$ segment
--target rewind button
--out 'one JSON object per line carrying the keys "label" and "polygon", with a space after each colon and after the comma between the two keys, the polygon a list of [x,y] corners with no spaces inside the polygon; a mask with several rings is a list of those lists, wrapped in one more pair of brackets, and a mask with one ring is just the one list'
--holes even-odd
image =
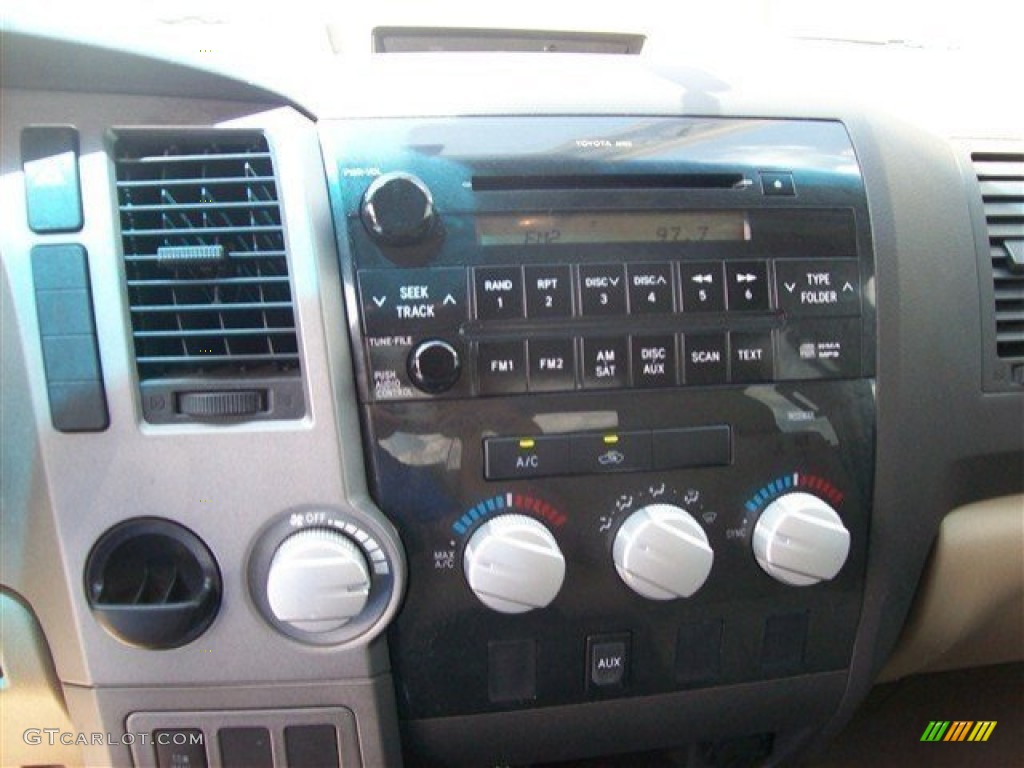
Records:
{"label": "rewind button", "polygon": [[680,264],[680,280],[683,312],[720,312],[725,310],[725,299],[722,278],[722,262],[692,262]]}

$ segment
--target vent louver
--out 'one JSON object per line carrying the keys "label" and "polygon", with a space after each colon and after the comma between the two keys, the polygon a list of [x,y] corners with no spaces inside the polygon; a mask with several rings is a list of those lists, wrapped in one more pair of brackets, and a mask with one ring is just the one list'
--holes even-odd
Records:
{"label": "vent louver", "polygon": [[981,189],[989,239],[995,303],[996,350],[999,358],[1011,360],[1024,360],[1024,151],[1018,152],[973,152],[971,158]]}
{"label": "vent louver", "polygon": [[[179,414],[178,397],[197,390],[237,391],[240,386],[265,394],[274,390],[266,380],[300,379],[300,364],[285,242],[272,158],[265,135],[258,132],[119,132],[115,146],[116,179],[124,259],[136,362],[147,416]],[[233,417],[280,418],[288,416],[233,412],[220,414]],[[278,403],[294,405],[295,391],[301,396],[301,387],[284,385],[293,394]],[[274,398],[257,399],[271,404]]]}

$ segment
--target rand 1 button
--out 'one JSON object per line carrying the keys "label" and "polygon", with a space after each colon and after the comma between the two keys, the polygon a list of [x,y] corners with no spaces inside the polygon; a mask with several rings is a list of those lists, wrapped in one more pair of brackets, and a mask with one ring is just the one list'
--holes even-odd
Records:
{"label": "rand 1 button", "polygon": [[571,268],[567,265],[555,265],[553,266],[530,266],[525,268],[525,287],[527,315],[531,318],[569,317],[573,315],[572,287]]}
{"label": "rand 1 button", "polygon": [[682,308],[685,313],[704,312],[720,312],[725,310],[725,296],[723,280],[723,264],[719,262],[690,262],[680,264],[680,288],[682,303]]}
{"label": "rand 1 button", "polygon": [[849,319],[805,321],[790,324],[776,332],[779,334],[778,379],[785,380],[836,378],[853,378],[859,376],[861,371],[861,336],[860,319]]}
{"label": "rand 1 button", "polygon": [[730,346],[731,380],[736,383],[746,383],[772,381],[774,372],[774,359],[771,332],[753,333],[733,332],[730,336]]}
{"label": "rand 1 button", "polygon": [[733,262],[726,265],[728,308],[730,312],[741,311],[766,311],[770,309],[770,293],[768,281],[767,263],[762,261],[751,261],[747,262]]}
{"label": "rand 1 button", "polygon": [[477,320],[492,320],[520,318],[523,314],[523,295],[522,274],[519,267],[490,267],[474,269],[474,280]]}
{"label": "rand 1 button", "polygon": [[529,390],[535,392],[547,392],[573,390],[576,382],[575,371],[575,347],[573,338],[564,339],[532,339],[527,342],[528,358]]}
{"label": "rand 1 button", "polygon": [[626,293],[625,278],[622,264],[599,264],[597,265],[580,265],[579,270],[580,293],[583,314],[592,316],[617,315],[626,313]]}
{"label": "rand 1 button", "polygon": [[779,307],[792,317],[838,316],[858,316],[861,312],[860,270],[857,260],[781,259],[775,262],[776,284]]}
{"label": "rand 1 button", "polygon": [[583,387],[589,389],[620,388],[628,386],[628,354],[626,337],[594,337],[583,339]]}
{"label": "rand 1 button", "polygon": [[575,474],[588,474],[614,472],[639,471],[650,469],[652,460],[651,435],[649,431],[575,435],[570,437],[570,469]]}
{"label": "rand 1 button", "polygon": [[568,474],[570,457],[569,442],[568,437],[558,436],[540,436],[517,438],[485,438],[484,443],[484,474],[486,480],[504,480]]}
{"label": "rand 1 button", "polygon": [[510,342],[479,342],[477,354],[477,369],[480,395],[492,395],[521,393],[526,391],[526,366],[524,342],[520,341]]}
{"label": "rand 1 button", "polygon": [[678,384],[676,340],[674,335],[637,336],[631,337],[631,357],[634,386],[643,388],[670,387]]}
{"label": "rand 1 button", "polygon": [[672,264],[667,262],[661,263],[647,263],[628,266],[628,286],[630,314],[640,314],[671,313],[673,309],[673,293]]}
{"label": "rand 1 button", "polygon": [[712,334],[687,334],[684,339],[685,381],[686,385],[710,385],[727,383],[727,346],[725,333],[714,333]]}
{"label": "rand 1 button", "polygon": [[366,335],[383,335],[407,333],[421,335],[424,331],[450,329],[457,329],[467,318],[466,284],[466,270],[459,268],[360,270],[358,277]]}

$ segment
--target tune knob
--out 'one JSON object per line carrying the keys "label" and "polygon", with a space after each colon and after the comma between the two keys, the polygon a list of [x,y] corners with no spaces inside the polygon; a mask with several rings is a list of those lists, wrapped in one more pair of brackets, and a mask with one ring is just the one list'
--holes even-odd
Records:
{"label": "tune knob", "polygon": [[758,520],[753,532],[753,550],[758,563],[770,576],[783,583],[796,586],[806,586],[834,578],[840,571],[848,556],[850,544],[850,534],[833,508],[818,497],[802,492],[794,492],[780,497],[768,505]]}
{"label": "tune knob", "polygon": [[703,528],[687,511],[670,504],[653,504],[635,511],[619,528],[613,544],[613,559],[618,574],[631,589],[642,596],[654,600],[669,600],[681,597],[690,597],[704,584],[711,570],[714,556]]}
{"label": "tune knob", "polygon": [[464,572],[471,589],[486,606],[501,613],[517,614],[548,606],[560,591],[565,575],[565,560],[554,536],[543,524],[533,518],[516,514],[504,514],[491,519],[474,532],[466,546],[464,557]]}
{"label": "tune knob", "polygon": [[421,390],[430,394],[438,394],[448,390],[457,382],[461,372],[461,361],[458,351],[448,342],[438,339],[432,339],[420,342],[409,354],[407,369],[412,383]]}
{"label": "tune knob", "polygon": [[361,217],[365,227],[372,238],[380,244],[388,246],[408,246],[425,241],[433,234],[436,224],[436,211],[431,193],[424,183],[413,175],[396,172],[379,176],[369,186],[364,195],[361,208]]}
{"label": "tune knob", "polygon": [[266,585],[269,605],[277,620],[307,632],[324,633],[338,629],[362,612],[367,603],[371,578],[364,555],[358,546],[344,534],[329,528],[311,528],[291,535],[280,544],[271,561]]}

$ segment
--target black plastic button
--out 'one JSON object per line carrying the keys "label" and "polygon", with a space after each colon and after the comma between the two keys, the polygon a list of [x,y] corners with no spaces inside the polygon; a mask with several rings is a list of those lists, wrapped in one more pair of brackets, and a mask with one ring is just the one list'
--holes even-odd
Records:
{"label": "black plastic button", "polygon": [[627,683],[630,652],[630,634],[625,634],[591,636],[587,638],[587,652],[588,686],[604,689],[614,689],[621,688]]}
{"label": "black plastic button", "polygon": [[717,680],[721,672],[721,651],[723,627],[720,620],[682,624],[678,630],[676,650],[675,677],[677,683],[684,685],[692,685],[700,683],[709,683]]}
{"label": "black plastic button", "polygon": [[21,137],[21,152],[29,227],[36,233],[70,232],[80,230],[83,225],[83,217],[78,165],[79,139],[77,130],[70,126],[34,126],[23,129]]}
{"label": "black plastic button", "polygon": [[687,334],[684,341],[685,381],[686,385],[712,385],[725,383],[727,379],[727,367],[726,336],[722,333],[714,334]]}
{"label": "black plastic button", "polygon": [[569,266],[537,266],[525,268],[525,283],[527,314],[532,318],[570,317],[573,313],[571,270]]}
{"label": "black plastic button", "polygon": [[655,336],[634,336],[631,340],[631,355],[634,386],[648,388],[676,386],[678,384],[676,340],[674,335],[659,335]]}
{"label": "black plastic button", "polygon": [[802,259],[798,260],[776,260],[775,268],[779,307],[792,317],[855,316],[860,314],[860,278],[859,265],[856,260],[839,260],[835,261]]}
{"label": "black plastic button", "polygon": [[515,479],[566,474],[569,472],[569,460],[570,454],[568,438],[559,436],[542,436],[540,437],[508,438],[486,438],[484,444],[485,478],[489,480]]}
{"label": "black plastic button", "polygon": [[421,390],[430,394],[437,394],[447,391],[458,381],[461,371],[461,361],[458,351],[448,342],[438,339],[432,339],[421,342],[410,353],[408,359],[408,374],[413,384]]}
{"label": "black plastic button", "polygon": [[456,329],[466,318],[466,271],[462,268],[363,270],[358,275],[366,334],[371,336],[404,333],[420,335],[426,330]]}
{"label": "black plastic button", "polygon": [[528,341],[529,383],[529,391],[540,392],[564,391],[575,389],[575,359],[573,339],[540,339]]}
{"label": "black plastic button", "polygon": [[809,622],[807,612],[771,616],[765,622],[762,641],[761,656],[762,672],[771,676],[799,673],[803,669]]}
{"label": "black plastic button", "polygon": [[772,381],[774,373],[774,360],[771,333],[743,333],[733,332],[730,339],[731,371],[731,381],[738,383],[744,383]]}
{"label": "black plastic button", "polygon": [[694,262],[680,264],[680,285],[683,311],[688,313],[695,312],[720,312],[725,310],[725,295],[723,281],[723,265],[719,262]]}
{"label": "black plastic button", "polygon": [[778,378],[786,380],[833,378],[855,378],[861,374],[861,338],[860,321],[856,319],[842,320],[822,320],[793,323],[778,331],[779,339]]}
{"label": "black plastic button", "polygon": [[627,386],[628,380],[627,343],[625,338],[583,338],[583,388],[621,388]]}
{"label": "black plastic button", "polygon": [[499,703],[531,700],[536,698],[537,668],[536,659],[537,653],[535,640],[517,640],[513,641],[493,641],[488,644],[488,698],[493,703]]}
{"label": "black plastic button", "polygon": [[657,470],[678,469],[711,466],[728,466],[731,462],[731,428],[725,424],[716,426],[655,430],[652,435],[653,468]]}
{"label": "black plastic button", "polygon": [[218,739],[222,768],[274,768],[271,739],[269,731],[261,727],[238,727],[236,728],[221,728],[218,732]]}
{"label": "black plastic button", "polygon": [[477,365],[479,392],[482,395],[512,394],[525,392],[527,387],[526,367],[524,343],[520,341],[510,342],[480,342],[478,346]]}
{"label": "black plastic button", "polygon": [[583,315],[600,316],[626,314],[626,292],[624,271],[622,264],[605,264],[603,265],[584,265],[579,268],[580,291]]}
{"label": "black plastic button", "polygon": [[474,272],[474,279],[476,303],[476,318],[481,320],[515,319],[523,316],[523,296],[522,273],[519,267],[494,267],[492,268],[477,268]]}
{"label": "black plastic button", "polygon": [[286,758],[288,768],[340,768],[340,762],[337,729],[333,724],[289,726],[284,729]]}
{"label": "black plastic button", "polygon": [[726,273],[728,304],[729,311],[766,311],[770,309],[770,294],[766,261],[734,262],[726,264]]}
{"label": "black plastic button", "polygon": [[672,313],[673,307],[672,263],[634,264],[628,267],[628,277],[630,314]]}
{"label": "black plastic button", "polygon": [[208,764],[205,743],[205,734],[199,729],[154,730],[153,737],[156,750],[158,768],[181,768],[185,765],[189,768],[206,768]]}
{"label": "black plastic button", "polygon": [[574,435],[570,437],[570,461],[571,471],[576,474],[585,474],[647,470],[651,468],[652,455],[651,442],[651,433],[648,431],[600,434]]}
{"label": "black plastic button", "polygon": [[791,173],[785,172],[761,172],[760,177],[764,196],[796,196],[794,179]]}

